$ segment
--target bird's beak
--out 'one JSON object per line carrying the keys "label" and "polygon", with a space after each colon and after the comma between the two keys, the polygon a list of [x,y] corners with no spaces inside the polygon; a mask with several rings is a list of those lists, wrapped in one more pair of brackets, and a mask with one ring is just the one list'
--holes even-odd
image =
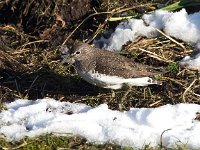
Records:
{"label": "bird's beak", "polygon": [[61,64],[65,64],[66,63],[70,64],[74,64],[75,61],[73,53],[72,55],[68,54],[66,55],[62,55],[63,60],[62,60]]}
{"label": "bird's beak", "polygon": [[70,64],[74,64],[75,61],[74,58],[69,56],[70,57],[64,57],[62,62],[60,63],[62,64],[69,63]]}
{"label": "bird's beak", "polygon": [[73,64],[75,61],[73,58],[74,55],[70,55],[69,50],[69,49],[66,45],[62,45],[60,49],[61,57],[63,59],[61,63],[61,64],[70,63],[68,64]]}
{"label": "bird's beak", "polygon": [[66,45],[62,45],[59,49],[59,50],[62,56],[63,55],[68,55],[69,53],[69,49]]}

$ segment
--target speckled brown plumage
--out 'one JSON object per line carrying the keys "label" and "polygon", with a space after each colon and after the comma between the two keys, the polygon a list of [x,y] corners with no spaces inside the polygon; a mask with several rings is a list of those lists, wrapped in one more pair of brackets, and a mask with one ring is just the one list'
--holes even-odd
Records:
{"label": "speckled brown plumage", "polygon": [[130,59],[120,55],[116,53],[101,49],[95,48],[85,43],[80,43],[74,47],[70,53],[70,54],[74,54],[78,51],[82,52],[78,55],[82,55],[79,59],[78,56],[73,56],[73,59],[75,59],[75,65],[77,69],[81,69],[86,71],[93,70],[97,71],[99,73],[108,75],[113,76],[119,76],[125,78],[134,78],[138,77],[151,76],[159,73],[157,71],[153,69],[153,67],[142,64],[137,63]]}
{"label": "speckled brown plumage", "polygon": [[64,61],[75,65],[75,67],[78,73],[83,79],[92,84],[98,86],[105,88],[115,89],[119,89],[123,87],[124,85],[135,86],[146,86],[150,84],[160,84],[149,76],[151,76],[157,74],[158,72],[153,69],[153,67],[137,63],[132,60],[113,52],[108,51],[101,49],[95,48],[87,44],[83,43],[78,43],[80,44],[75,45],[73,49],[71,51],[67,52],[67,56],[64,57]]}

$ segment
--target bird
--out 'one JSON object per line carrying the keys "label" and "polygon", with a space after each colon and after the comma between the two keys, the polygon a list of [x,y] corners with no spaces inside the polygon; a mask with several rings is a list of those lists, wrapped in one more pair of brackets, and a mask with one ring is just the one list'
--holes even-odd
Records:
{"label": "bird", "polygon": [[[114,52],[109,51],[104,49],[96,48],[88,44],[83,42],[78,42],[80,43],[75,44],[71,50],[67,49],[62,50],[63,59],[62,63],[66,63],[73,64],[78,74],[86,81],[93,85],[113,90],[121,89],[125,86],[131,87],[134,86],[147,86],[153,84],[160,84],[160,82],[154,79],[154,76],[159,73],[154,67],[136,62],[131,59]],[[129,92],[124,95],[127,95],[130,91]]]}

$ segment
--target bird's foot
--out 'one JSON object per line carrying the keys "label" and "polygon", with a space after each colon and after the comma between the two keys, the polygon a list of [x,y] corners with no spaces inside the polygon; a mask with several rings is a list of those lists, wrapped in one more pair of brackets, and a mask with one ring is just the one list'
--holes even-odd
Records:
{"label": "bird's foot", "polygon": [[121,111],[126,110],[125,105],[124,107],[125,100],[126,100],[128,95],[132,90],[132,86],[129,86],[127,90],[123,95],[118,104],[118,109]]}

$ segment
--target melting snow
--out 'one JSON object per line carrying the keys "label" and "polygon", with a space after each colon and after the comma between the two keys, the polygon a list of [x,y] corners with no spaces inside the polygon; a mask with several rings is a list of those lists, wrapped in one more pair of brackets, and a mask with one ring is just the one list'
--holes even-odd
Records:
{"label": "melting snow", "polygon": [[2,110],[0,114],[0,135],[11,141],[17,141],[27,136],[32,137],[50,133],[54,133],[68,135],[79,135],[86,138],[89,142],[102,143],[109,142],[118,144],[122,146],[130,146],[134,148],[141,148],[147,145],[155,147],[159,145],[162,132],[168,129],[171,129],[163,133],[162,140],[164,146],[175,148],[177,144],[181,145],[186,144],[189,148],[194,149],[200,148],[200,122],[195,119],[197,112],[200,112],[200,105],[194,104],[188,104],[166,105],[156,108],[132,108],[128,111],[121,112],[108,109],[108,105],[103,104],[95,108],[92,108],[84,104],[77,104],[66,102],[60,102],[53,99],[39,99],[34,101],[19,99],[11,103],[5,104],[8,110]]}
{"label": "melting snow", "polygon": [[170,12],[162,10],[158,10],[154,12],[151,14],[147,14],[143,15],[142,19],[132,19],[123,22],[118,25],[115,30],[108,39],[101,37],[101,39],[99,40],[95,40],[94,43],[97,47],[100,47],[100,45],[104,45],[101,47],[111,51],[119,51],[121,50],[123,45],[127,43],[129,41],[133,41],[137,38],[141,36],[149,38],[155,37],[159,35],[158,31],[154,28],[162,29],[167,35],[172,36],[185,42],[197,48],[198,52],[198,54],[193,57],[191,56],[186,56],[181,62],[180,60],[180,65],[190,68],[194,69],[198,69],[200,73],[200,45],[200,35],[200,12],[195,13],[189,15],[184,8],[182,10],[175,12]]}
{"label": "melting snow", "polygon": [[[197,112],[200,112],[200,105],[194,104],[188,104],[166,105],[156,108],[132,108],[128,111],[122,112],[110,110],[106,104],[103,104],[95,108],[92,108],[84,104],[75,104],[67,102],[61,102],[51,99],[39,99],[34,101],[19,99],[11,103],[5,104],[8,110],[2,110],[0,113],[0,135],[10,141],[18,141],[26,136],[32,137],[50,133],[54,133],[68,135],[78,135],[86,138],[89,142],[102,143],[109,142],[118,144],[122,146],[129,146],[135,148],[141,148],[147,145],[155,147],[160,144],[161,136],[162,134],[162,142],[164,146],[174,148],[178,145],[186,145],[191,149],[200,149],[200,122],[195,119]],[[127,41],[134,41],[137,37],[142,36],[149,38],[158,36],[160,34],[154,29],[157,28],[162,29],[166,34],[182,40],[196,47],[197,55],[193,56],[186,56],[179,64],[187,67],[200,70],[200,53],[198,52],[200,48],[200,12],[188,15],[186,11],[183,9],[174,13],[160,10],[153,13],[144,15],[141,19],[132,19],[127,22],[123,22],[117,26],[116,30],[109,39],[102,38],[98,41],[93,42],[98,46],[102,41],[104,49],[105,48],[112,51],[119,51]]]}

